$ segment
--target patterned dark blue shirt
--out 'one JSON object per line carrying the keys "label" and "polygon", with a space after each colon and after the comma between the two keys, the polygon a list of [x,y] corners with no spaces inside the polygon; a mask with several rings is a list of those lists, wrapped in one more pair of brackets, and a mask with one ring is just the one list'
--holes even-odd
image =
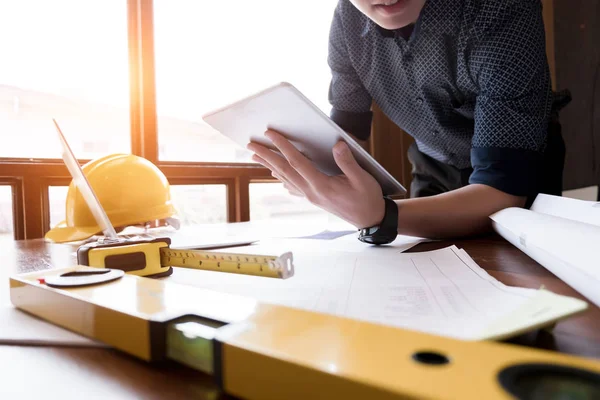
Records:
{"label": "patterned dark blue shirt", "polygon": [[339,0],[331,27],[328,59],[332,74],[329,96],[332,107],[331,118],[341,127],[364,140],[370,133],[372,100],[398,126],[414,137],[420,151],[444,163],[460,168],[473,167],[469,183],[483,183],[513,195],[531,195],[545,144],[553,97],[545,48],[545,34],[540,0],[427,0],[413,30],[405,36],[402,31],[388,31],[378,26],[346,0]]}

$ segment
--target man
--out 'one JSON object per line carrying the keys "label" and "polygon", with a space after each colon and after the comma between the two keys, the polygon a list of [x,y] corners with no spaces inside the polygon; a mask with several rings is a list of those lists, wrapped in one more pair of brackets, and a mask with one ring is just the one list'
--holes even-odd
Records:
{"label": "man", "polygon": [[284,157],[254,143],[248,145],[255,160],[270,169],[292,194],[300,196],[362,229],[363,240],[373,243],[388,243],[397,233],[432,238],[444,238],[475,235],[490,230],[490,215],[505,207],[527,207],[539,192],[560,195],[564,147],[557,125],[545,48],[545,36],[540,0],[341,0],[335,11],[330,34],[329,58],[332,74],[329,96],[332,106],[331,119],[359,139],[367,139],[370,131],[372,101],[376,102],[391,120],[415,138],[416,143],[407,154],[413,166],[412,198],[393,201],[383,197],[378,183],[357,164],[346,145],[341,142],[334,147],[333,154],[344,175],[329,177],[321,173],[277,132],[265,132]]}

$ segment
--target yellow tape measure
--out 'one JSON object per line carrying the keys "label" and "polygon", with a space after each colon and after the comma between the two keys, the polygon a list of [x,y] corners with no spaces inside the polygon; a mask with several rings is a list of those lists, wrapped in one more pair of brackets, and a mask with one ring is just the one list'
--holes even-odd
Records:
{"label": "yellow tape measure", "polygon": [[216,251],[173,249],[170,248],[170,238],[136,238],[123,240],[101,240],[97,242],[82,245],[77,252],[78,264],[102,268],[122,270],[129,274],[150,277],[163,277],[173,274],[173,266],[178,267],[258,276],[283,279],[291,278],[294,274],[293,257],[291,252],[286,252],[279,256],[266,255],[242,254]]}
{"label": "yellow tape measure", "polygon": [[293,272],[292,254],[288,252],[280,256],[272,256],[245,254],[225,253],[211,251],[191,250],[181,250],[166,248],[161,248],[161,265],[166,266],[173,266],[196,269],[261,276],[285,279],[292,276]]}

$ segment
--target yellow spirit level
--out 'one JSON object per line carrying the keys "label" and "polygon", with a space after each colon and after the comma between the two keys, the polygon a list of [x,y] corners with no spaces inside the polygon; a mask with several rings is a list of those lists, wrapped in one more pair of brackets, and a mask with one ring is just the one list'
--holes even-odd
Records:
{"label": "yellow spirit level", "polygon": [[253,299],[127,274],[123,270],[81,266],[15,275],[10,278],[10,300],[18,308],[60,326],[104,343],[148,362],[170,359],[180,362],[214,378],[218,390],[240,398],[253,399],[406,399],[410,398],[445,399],[529,399],[568,398],[587,399],[600,398],[600,361],[495,342],[463,341],[324,314],[258,302]]}
{"label": "yellow spirit level", "polygon": [[96,242],[85,244],[79,247],[77,253],[77,263],[81,265],[112,269],[119,269],[129,274],[150,277],[162,277],[171,275],[173,271],[172,266],[188,268],[286,279],[294,275],[293,257],[291,253],[287,252],[279,256],[227,253],[220,251],[170,249],[171,239],[167,237],[157,238],[140,238],[129,239],[102,239]]}

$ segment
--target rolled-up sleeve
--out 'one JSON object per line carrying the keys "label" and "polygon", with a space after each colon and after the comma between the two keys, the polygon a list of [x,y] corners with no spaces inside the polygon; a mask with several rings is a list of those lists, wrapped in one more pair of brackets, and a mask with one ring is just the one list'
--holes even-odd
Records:
{"label": "rolled-up sleeve", "polygon": [[328,52],[328,62],[332,75],[329,88],[329,101],[332,106],[330,118],[343,129],[360,139],[366,139],[370,136],[372,116],[371,107],[372,98],[363,85],[352,65],[348,53],[345,39],[342,15],[344,11],[340,2],[335,10],[330,30]]}
{"label": "rolled-up sleeve", "polygon": [[512,6],[497,10],[488,10],[490,15],[481,17],[479,36],[470,55],[470,65],[472,76],[479,89],[475,107],[474,135],[472,142],[471,157],[473,172],[469,182],[488,185],[510,194],[520,196],[530,196],[536,194],[552,103],[552,94],[548,63],[546,58],[544,26],[540,1],[518,0]]}

